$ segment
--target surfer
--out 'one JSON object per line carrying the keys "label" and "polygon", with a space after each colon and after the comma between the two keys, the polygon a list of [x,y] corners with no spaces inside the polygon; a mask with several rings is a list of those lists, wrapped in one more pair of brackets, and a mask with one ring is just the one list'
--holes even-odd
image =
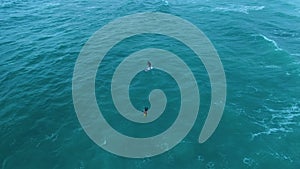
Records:
{"label": "surfer", "polygon": [[146,115],[147,117],[148,111],[148,107],[145,107],[143,112],[145,117]]}
{"label": "surfer", "polygon": [[148,61],[147,64],[147,69],[146,67],[145,71],[149,71],[149,70],[153,69],[152,65],[150,61]]}

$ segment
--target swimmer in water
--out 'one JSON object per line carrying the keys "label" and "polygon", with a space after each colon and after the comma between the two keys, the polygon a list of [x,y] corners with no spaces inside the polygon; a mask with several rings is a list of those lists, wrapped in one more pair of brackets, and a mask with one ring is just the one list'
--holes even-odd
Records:
{"label": "swimmer in water", "polygon": [[147,69],[146,67],[145,71],[149,71],[149,70],[153,69],[152,65],[150,61],[148,61],[147,64]]}
{"label": "swimmer in water", "polygon": [[148,112],[148,107],[145,107],[143,112],[145,117],[147,116]]}
{"label": "swimmer in water", "polygon": [[151,68],[151,62],[149,61],[147,62],[148,68]]}

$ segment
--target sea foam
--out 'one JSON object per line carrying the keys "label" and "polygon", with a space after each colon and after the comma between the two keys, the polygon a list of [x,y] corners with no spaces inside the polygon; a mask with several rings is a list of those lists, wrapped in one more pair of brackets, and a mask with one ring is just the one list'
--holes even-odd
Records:
{"label": "sea foam", "polygon": [[225,6],[217,7],[213,9],[213,11],[230,12],[237,12],[247,14],[249,14],[250,11],[257,11],[262,10],[266,7],[264,6],[253,6],[241,5],[237,5],[231,4],[233,5]]}

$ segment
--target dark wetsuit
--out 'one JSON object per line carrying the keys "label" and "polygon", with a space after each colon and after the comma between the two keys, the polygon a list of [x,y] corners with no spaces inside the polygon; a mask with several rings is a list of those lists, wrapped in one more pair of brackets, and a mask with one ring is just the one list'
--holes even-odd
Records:
{"label": "dark wetsuit", "polygon": [[148,107],[145,107],[144,110],[144,116],[147,116],[148,111],[147,113],[148,110]]}

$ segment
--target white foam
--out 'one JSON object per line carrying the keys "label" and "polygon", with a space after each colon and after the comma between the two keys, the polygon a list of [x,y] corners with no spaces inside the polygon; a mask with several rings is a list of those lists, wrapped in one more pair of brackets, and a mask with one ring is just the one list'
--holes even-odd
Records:
{"label": "white foam", "polygon": [[258,90],[255,86],[249,85],[246,86],[249,88],[250,88],[254,90],[254,92],[258,92]]}
{"label": "white foam", "polygon": [[293,160],[288,156],[284,154],[276,152],[275,151],[271,149],[271,150],[275,152],[271,153],[270,154],[277,159],[278,159],[289,160],[287,161],[293,162]]}
{"label": "white foam", "polygon": [[44,6],[48,7],[59,6],[60,4],[61,3],[49,2],[47,3],[45,3]]}
{"label": "white foam", "polygon": [[275,40],[271,39],[266,36],[262,34],[259,34],[259,36],[263,37],[265,40],[270,42],[274,45],[276,49],[274,50],[280,51],[278,50],[282,50],[277,44]]}
{"label": "white foam", "polygon": [[214,169],[215,167],[215,163],[213,162],[209,162],[206,164],[206,168],[210,169]]}
{"label": "white foam", "polygon": [[253,139],[258,136],[263,135],[269,135],[277,133],[290,133],[294,131],[294,126],[300,125],[296,122],[298,122],[298,117],[300,117],[300,107],[296,104],[289,107],[282,109],[275,109],[265,106],[266,111],[271,113],[271,114],[270,118],[263,118],[265,119],[259,121],[254,118],[255,121],[253,123],[263,128],[263,131],[255,133],[252,134],[252,139]]}
{"label": "white foam", "polygon": [[158,144],[157,146],[164,150],[169,150],[170,148],[169,144],[167,143],[161,143],[163,144]]}
{"label": "white foam", "polygon": [[266,66],[265,67],[265,68],[276,69],[280,68],[280,66],[274,65],[268,65]]}
{"label": "white foam", "polygon": [[279,131],[284,132],[289,132],[291,131],[284,129],[286,128],[270,128],[266,131],[260,132],[252,134],[252,140],[256,137],[262,135],[271,135],[271,134],[279,132]]}
{"label": "white foam", "polygon": [[50,135],[46,135],[46,140],[52,140],[50,141],[55,142],[56,141],[58,137],[58,133],[53,133],[49,136]]}
{"label": "white foam", "polygon": [[[180,5],[191,4],[197,3],[197,1],[193,0],[183,0],[185,1],[181,0],[168,0],[168,4],[176,5]],[[167,0],[163,0],[161,1],[165,1]]]}
{"label": "white foam", "polygon": [[168,6],[169,4],[170,3],[166,0],[160,0],[162,1],[164,5]]}
{"label": "white foam", "polygon": [[217,7],[212,10],[213,11],[230,12],[237,12],[247,14],[249,14],[250,11],[257,11],[262,10],[266,7],[264,6],[255,6],[239,5],[231,5],[227,6]]}
{"label": "white foam", "polygon": [[252,166],[255,162],[254,160],[250,158],[244,157],[243,162],[245,164],[248,166]]}
{"label": "white foam", "polygon": [[200,155],[198,155],[197,158],[197,160],[203,162],[204,161],[204,157],[203,157]]}
{"label": "white foam", "polygon": [[105,139],[101,145],[102,146],[106,145],[107,144],[107,140]]}

